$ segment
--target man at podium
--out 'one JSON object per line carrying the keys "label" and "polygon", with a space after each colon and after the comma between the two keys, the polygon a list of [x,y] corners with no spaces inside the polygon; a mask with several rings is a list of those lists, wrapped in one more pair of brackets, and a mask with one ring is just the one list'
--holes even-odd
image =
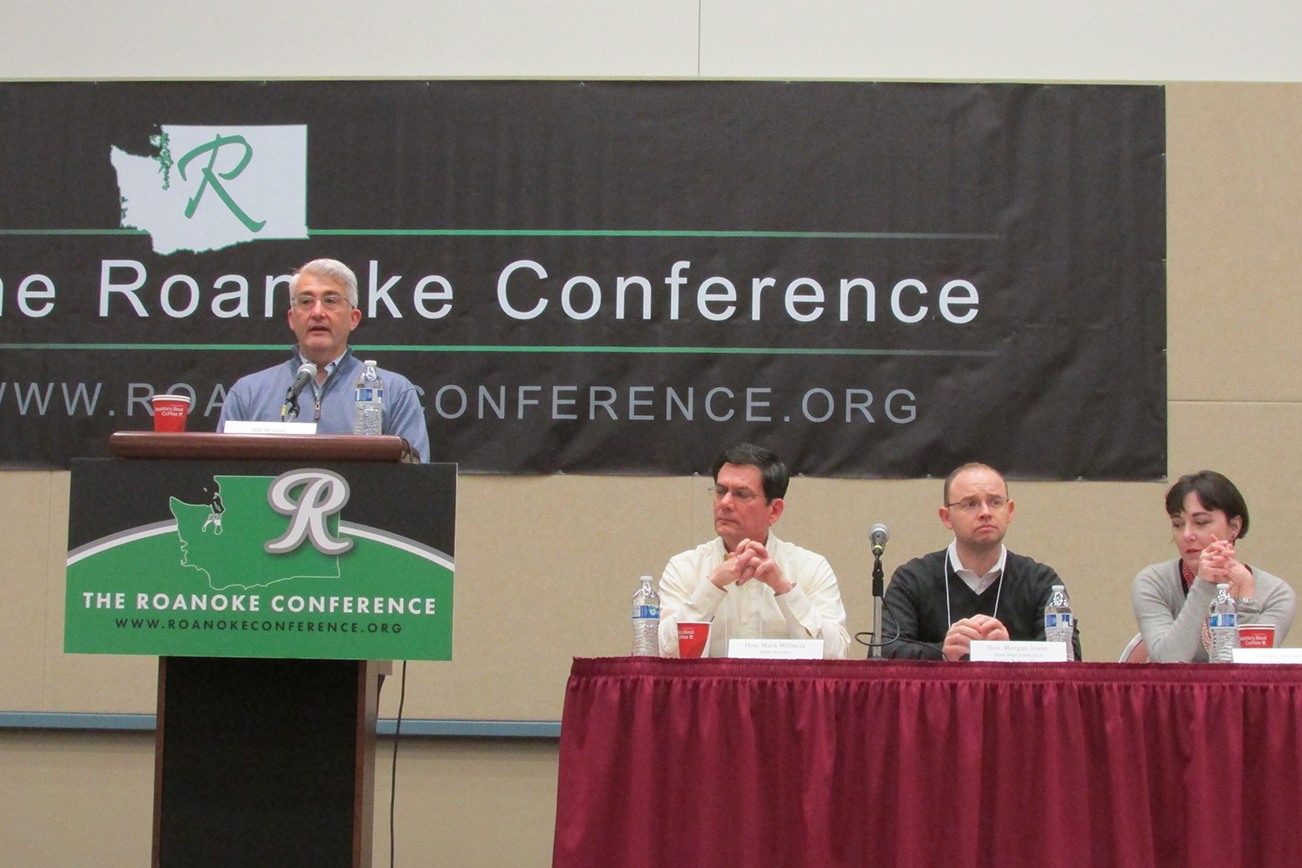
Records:
{"label": "man at podium", "polygon": [[[223,431],[228,421],[281,421],[286,398],[306,363],[316,366],[316,374],[305,383],[298,383],[304,408],[300,419],[316,423],[319,434],[352,434],[354,429],[354,389],[364,364],[348,347],[349,334],[361,323],[356,276],[348,266],[334,259],[316,259],[299,268],[290,280],[287,321],[297,340],[291,360],[238,379],[226,396],[217,427]],[[380,369],[384,387],[382,433],[404,437],[420,462],[429,461],[429,439],[420,395],[409,379],[389,369]]]}

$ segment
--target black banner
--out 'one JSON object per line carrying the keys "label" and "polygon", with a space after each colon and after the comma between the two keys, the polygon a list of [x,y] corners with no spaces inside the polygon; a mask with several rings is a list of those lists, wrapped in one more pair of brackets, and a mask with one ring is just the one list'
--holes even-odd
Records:
{"label": "black banner", "polygon": [[1164,98],[1160,87],[735,82],[357,82],[0,84],[0,461],[7,466],[63,466],[75,455],[102,455],[111,430],[148,428],[152,392],[193,393],[192,431],[213,429],[227,388],[241,375],[286,358],[292,337],[285,320],[287,274],[312,257],[341,258],[358,272],[363,320],[352,342],[423,389],[433,455],[471,472],[687,473],[706,469],[718,448],[745,439],[771,444],[802,474],[897,477],[939,475],[972,458],[1025,478],[1154,479],[1166,472]]}

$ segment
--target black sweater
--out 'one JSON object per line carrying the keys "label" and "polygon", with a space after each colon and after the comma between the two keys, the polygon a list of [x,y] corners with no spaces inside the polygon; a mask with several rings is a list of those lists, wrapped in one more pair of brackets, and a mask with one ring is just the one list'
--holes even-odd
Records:
{"label": "black sweater", "polygon": [[[1002,578],[978,595],[951,569],[947,569],[948,549],[931,553],[903,564],[895,571],[883,599],[882,640],[888,643],[883,650],[883,657],[904,659],[943,659],[943,640],[952,622],[947,620],[945,583],[948,576],[949,614],[953,622],[979,614],[995,617],[1007,628],[1011,640],[1044,640],[1044,609],[1054,584],[1065,584],[1052,568],[1008,551]],[[1078,623],[1073,640],[1075,658],[1081,659]]]}

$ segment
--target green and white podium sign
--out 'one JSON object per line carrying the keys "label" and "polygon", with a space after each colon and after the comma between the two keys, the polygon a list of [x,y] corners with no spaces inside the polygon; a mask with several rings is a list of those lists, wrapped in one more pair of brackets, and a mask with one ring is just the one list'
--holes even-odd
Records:
{"label": "green and white podium sign", "polygon": [[298,464],[284,461],[202,461],[87,459],[73,462],[67,570],[65,652],[171,656],[447,660],[452,656],[456,466],[351,462]]}

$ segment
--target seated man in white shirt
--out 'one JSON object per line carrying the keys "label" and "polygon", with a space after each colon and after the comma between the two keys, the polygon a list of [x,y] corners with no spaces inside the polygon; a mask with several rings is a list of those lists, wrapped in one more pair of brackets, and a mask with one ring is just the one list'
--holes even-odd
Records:
{"label": "seated man in white shirt", "polygon": [[754,444],[742,444],[723,452],[714,462],[711,491],[716,538],[670,559],[660,581],[661,610],[660,645],[663,656],[678,656],[678,621],[711,621],[709,657],[726,656],[730,638],[823,639],[825,658],[846,658],[849,645],[846,617],[835,575],[824,557],[778,538],[769,531],[782,515],[789,476],[787,469],[775,453]]}

